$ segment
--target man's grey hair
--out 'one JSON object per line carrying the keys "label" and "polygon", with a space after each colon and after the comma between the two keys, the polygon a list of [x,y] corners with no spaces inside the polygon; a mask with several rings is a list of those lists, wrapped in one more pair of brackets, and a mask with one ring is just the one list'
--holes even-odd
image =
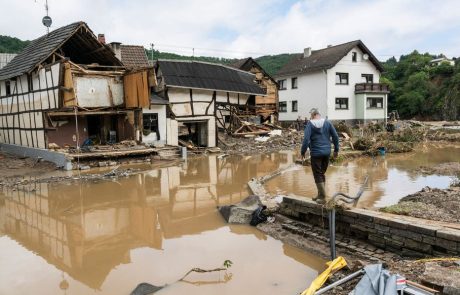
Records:
{"label": "man's grey hair", "polygon": [[318,109],[316,108],[312,108],[310,111],[310,113],[312,116],[321,115]]}

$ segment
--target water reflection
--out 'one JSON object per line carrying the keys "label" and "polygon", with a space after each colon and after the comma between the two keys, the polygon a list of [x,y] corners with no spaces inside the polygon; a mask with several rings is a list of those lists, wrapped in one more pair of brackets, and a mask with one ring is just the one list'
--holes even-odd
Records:
{"label": "water reflection", "polygon": [[[231,157],[220,159],[214,156],[191,160],[179,166],[160,168],[126,178],[112,181],[88,181],[75,184],[43,183],[4,189],[0,205],[0,231],[26,248],[67,274],[74,280],[96,290],[104,290],[104,283],[110,273],[120,265],[133,264],[132,249],[144,249],[163,250],[169,247],[164,245],[166,240],[179,240],[183,237],[197,235],[227,227],[216,210],[216,206],[240,201],[248,195],[246,184],[250,178],[264,175],[286,163],[288,158],[286,154],[274,154],[254,157]],[[229,230],[218,234],[214,239],[225,239],[228,235],[251,236],[251,244],[256,241],[267,242],[267,237],[262,233],[248,226],[228,226]],[[296,257],[303,265],[313,263],[318,269],[322,268],[322,261],[304,254]],[[271,241],[272,247],[281,247],[282,243]],[[134,280],[127,288],[132,287],[140,281]],[[212,239],[201,243],[214,243]],[[236,238],[226,238],[234,242]],[[281,248],[279,255],[284,256]],[[175,261],[169,261],[173,266]]]}

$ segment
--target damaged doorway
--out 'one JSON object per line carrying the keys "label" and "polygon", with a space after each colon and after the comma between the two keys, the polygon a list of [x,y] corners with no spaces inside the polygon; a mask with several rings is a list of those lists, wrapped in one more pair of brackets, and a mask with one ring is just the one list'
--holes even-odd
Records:
{"label": "damaged doorway", "polygon": [[203,120],[201,121],[185,121],[179,123],[179,140],[187,142],[192,142],[195,146],[204,147],[208,147],[208,138],[209,134],[208,129],[208,120]]}

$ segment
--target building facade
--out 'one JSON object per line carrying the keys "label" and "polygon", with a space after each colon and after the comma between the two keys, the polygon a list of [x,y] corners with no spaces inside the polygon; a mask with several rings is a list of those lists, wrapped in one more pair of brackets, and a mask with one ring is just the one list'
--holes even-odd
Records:
{"label": "building facade", "polygon": [[379,83],[380,78],[383,68],[376,58],[360,40],[313,51],[309,48],[305,49],[303,54],[298,54],[279,71],[276,77],[279,85],[279,120],[283,122],[291,122],[301,118],[309,117],[309,111],[313,108],[318,108],[323,116],[331,120],[344,120],[351,123],[364,122],[371,120],[384,121],[387,116],[387,110],[388,86]]}

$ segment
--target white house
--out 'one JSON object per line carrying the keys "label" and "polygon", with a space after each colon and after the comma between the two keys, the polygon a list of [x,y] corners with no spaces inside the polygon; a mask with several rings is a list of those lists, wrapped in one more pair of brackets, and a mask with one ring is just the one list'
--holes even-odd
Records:
{"label": "white house", "polygon": [[362,41],[358,40],[318,50],[305,49],[303,54],[299,54],[294,57],[277,73],[276,78],[279,84],[279,120],[283,122],[293,121],[300,117],[308,117],[311,108],[318,108],[323,116],[331,120],[344,120],[351,123],[372,120],[384,120],[387,116],[387,108],[388,86],[379,83],[380,76],[383,70],[382,66]]}
{"label": "white house", "polygon": [[431,66],[438,66],[442,64],[442,63],[446,63],[452,66],[456,65],[455,64],[455,61],[444,56],[442,56],[442,57],[431,60],[430,63]]}

